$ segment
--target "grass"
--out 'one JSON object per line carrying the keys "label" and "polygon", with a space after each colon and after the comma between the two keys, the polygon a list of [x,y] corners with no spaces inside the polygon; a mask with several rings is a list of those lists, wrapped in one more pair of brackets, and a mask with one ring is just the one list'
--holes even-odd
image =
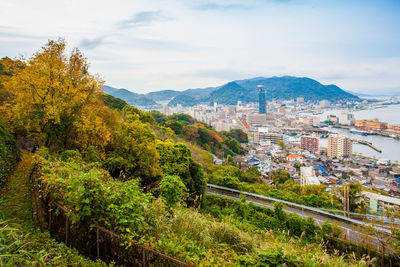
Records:
{"label": "grass", "polygon": [[0,191],[0,266],[25,266],[29,265],[38,266],[106,266],[106,264],[100,261],[95,262],[85,258],[75,250],[68,247],[62,243],[58,243],[50,237],[48,233],[42,233],[35,224],[32,217],[32,207],[29,177],[33,168],[33,154],[25,151],[21,153],[23,160],[19,162],[13,174],[3,186]]}

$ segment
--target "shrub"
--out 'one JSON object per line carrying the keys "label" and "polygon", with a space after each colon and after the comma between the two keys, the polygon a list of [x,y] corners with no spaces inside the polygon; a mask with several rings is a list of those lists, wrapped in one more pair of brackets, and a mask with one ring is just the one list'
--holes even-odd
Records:
{"label": "shrub", "polygon": [[19,152],[15,142],[14,138],[7,130],[0,121],[0,186],[6,181],[8,177],[14,169],[19,158]]}
{"label": "shrub", "polygon": [[82,156],[79,151],[71,150],[67,150],[62,153],[60,158],[61,158],[62,161],[73,161],[80,162],[82,160]]}
{"label": "shrub", "polygon": [[187,194],[187,189],[185,185],[178,176],[174,175],[167,175],[161,180],[160,187],[159,185],[161,195],[164,200],[168,206],[172,207],[173,206],[178,202],[185,199],[185,198]]}

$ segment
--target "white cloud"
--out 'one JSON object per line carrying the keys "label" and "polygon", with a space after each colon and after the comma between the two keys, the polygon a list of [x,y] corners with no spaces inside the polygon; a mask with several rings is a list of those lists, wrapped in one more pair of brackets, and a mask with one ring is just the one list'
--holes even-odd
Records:
{"label": "white cloud", "polygon": [[35,1],[22,0],[0,2],[0,53],[5,56],[29,55],[36,51],[50,38],[65,37],[70,47],[79,46],[91,63],[91,71],[101,74],[109,85],[126,88],[139,92],[153,91],[167,88],[181,89],[219,85],[231,80],[255,76],[294,75],[315,78],[323,83],[334,83],[343,88],[355,91],[369,90],[373,88],[400,88],[400,34],[397,28],[400,22],[398,15],[399,5],[395,3],[366,2],[339,3],[335,1],[301,1],[257,0],[241,1],[153,0],[83,1],[71,0],[55,1],[45,0]]}

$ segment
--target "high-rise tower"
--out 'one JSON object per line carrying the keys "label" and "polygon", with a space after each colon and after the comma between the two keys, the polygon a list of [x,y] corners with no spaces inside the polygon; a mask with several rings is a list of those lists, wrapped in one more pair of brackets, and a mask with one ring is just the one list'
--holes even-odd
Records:
{"label": "high-rise tower", "polygon": [[259,101],[259,114],[265,114],[267,113],[266,106],[266,92],[261,84],[256,87],[258,87]]}

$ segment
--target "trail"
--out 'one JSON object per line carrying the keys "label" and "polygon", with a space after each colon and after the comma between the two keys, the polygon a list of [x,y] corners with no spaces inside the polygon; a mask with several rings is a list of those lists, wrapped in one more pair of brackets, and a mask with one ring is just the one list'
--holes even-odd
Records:
{"label": "trail", "polygon": [[0,189],[0,219],[4,219],[21,224],[25,227],[34,228],[34,225],[32,215],[32,205],[29,178],[30,175],[34,166],[33,160],[34,158],[34,154],[26,151],[22,151],[22,160],[18,163],[14,172],[9,178],[6,184]]}

